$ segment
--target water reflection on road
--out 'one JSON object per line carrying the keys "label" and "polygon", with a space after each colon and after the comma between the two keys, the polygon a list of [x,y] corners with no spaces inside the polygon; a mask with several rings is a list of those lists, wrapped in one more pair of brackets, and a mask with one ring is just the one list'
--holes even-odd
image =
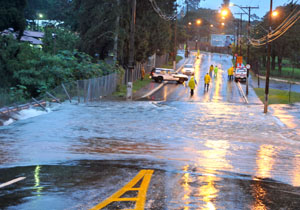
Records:
{"label": "water reflection on road", "polygon": [[[172,82],[170,82],[158,91],[148,98],[148,100],[165,101],[178,101],[201,102],[213,102],[217,103],[222,102],[239,103],[243,103],[243,99],[242,99],[237,86],[234,81],[228,81],[228,75],[227,70],[232,64],[232,57],[227,55],[214,54],[210,53],[204,53],[194,62],[189,60],[189,62],[194,64],[195,68],[195,78],[198,84],[195,89],[195,92],[193,96],[190,96],[189,89],[186,83],[183,85],[178,85]],[[210,65],[218,66],[219,68],[217,75],[212,74],[211,79],[208,91],[204,90],[204,77],[209,71]],[[250,88],[249,91],[248,101],[252,104],[261,104],[252,88]],[[242,84],[242,88],[243,88],[245,92],[245,84]]]}
{"label": "water reflection on road", "polygon": [[[133,177],[141,167],[154,169],[156,174],[153,182],[162,181],[161,187],[165,188],[166,200],[157,198],[158,192],[150,188],[150,198],[161,200],[156,205],[158,209],[164,208],[171,209],[235,209],[242,209],[245,204],[254,209],[267,209],[272,205],[266,201],[277,202],[274,196],[283,191],[288,192],[282,199],[289,194],[297,195],[297,186],[299,186],[300,144],[299,136],[294,136],[290,139],[291,128],[282,126],[273,115],[263,115],[261,105],[249,105],[222,103],[168,102],[102,102],[86,105],[63,105],[58,110],[42,116],[21,121],[6,127],[1,128],[0,141],[0,150],[15,151],[2,154],[1,172],[2,176],[0,182],[5,182],[14,176],[10,174],[32,176],[32,180],[28,179],[30,195],[36,195],[22,202],[21,209],[39,209],[32,204],[37,201],[35,197],[39,197],[38,203],[43,204],[54,198],[60,200],[55,193],[51,195],[51,191],[68,193],[81,183],[85,182],[86,176],[78,177],[71,176],[65,189],[58,185],[59,176],[66,176],[63,167],[50,171],[48,165],[64,165],[69,163],[83,172],[91,170],[88,176],[97,176],[99,170],[93,171],[93,167],[97,165],[97,161],[116,161],[114,168],[122,171],[117,173],[108,166],[107,176],[113,172],[115,179],[119,173],[119,179]],[[98,180],[100,186],[87,185],[79,195],[79,197],[88,192],[93,191],[92,197],[84,200],[92,206],[96,204],[97,189],[102,188],[101,195],[105,198],[115,190],[117,186],[106,192],[112,182],[105,182]],[[71,206],[82,205],[82,201],[73,194],[66,203],[58,202],[57,210],[67,204]],[[34,166],[30,174],[17,174],[13,166]],[[78,160],[94,160],[93,166],[88,164],[79,166],[73,162]],[[136,169],[131,172],[126,165],[133,165]],[[11,188],[11,194],[17,193],[17,189]],[[13,172],[7,173],[6,167],[10,167]],[[292,204],[299,204],[299,199],[295,199]],[[120,187],[125,183],[120,181]],[[147,160],[142,163],[138,160]]]}
{"label": "water reflection on road", "polygon": [[[248,105],[242,103],[234,83],[226,80],[226,69],[231,62],[229,57],[222,58],[216,55],[202,55],[209,59],[198,60],[195,77],[202,80],[193,99],[189,97],[188,89],[184,85],[169,84],[157,95],[164,101],[114,102],[104,101],[86,104],[74,105],[66,103],[59,106],[50,113],[36,117],[23,120],[0,128],[0,183],[22,176],[27,177],[24,181],[0,191],[0,209],[27,209],[34,210],[47,209],[50,205],[52,209],[88,209],[111,195],[123,186],[142,169],[154,169],[154,173],[147,194],[147,209],[183,209],[187,210],[200,209],[297,209],[300,205],[300,140],[299,105],[286,106],[272,105],[268,115],[262,114],[263,106],[255,102]],[[218,60],[224,62],[218,76],[213,79],[211,89],[207,92],[203,91],[202,78],[206,68]],[[170,99],[181,99],[178,101],[167,101]]]}

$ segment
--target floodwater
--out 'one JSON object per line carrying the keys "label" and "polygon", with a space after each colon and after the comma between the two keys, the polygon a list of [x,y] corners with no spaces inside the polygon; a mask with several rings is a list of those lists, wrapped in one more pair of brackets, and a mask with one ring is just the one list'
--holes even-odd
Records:
{"label": "floodwater", "polygon": [[[190,97],[190,91],[188,87],[188,81],[183,85],[178,84],[170,82],[154,94],[148,97],[148,100],[161,101],[178,101],[201,102],[212,102],[217,103],[221,102],[238,103],[244,103],[244,99],[241,97],[241,93],[236,82],[228,80],[228,75],[227,70],[231,67],[232,63],[232,56],[221,54],[202,53],[199,59],[193,60],[189,60],[188,63],[195,63],[195,74],[194,76],[197,82],[193,97]],[[212,73],[211,77],[211,81],[208,92],[204,90],[204,77],[209,71],[210,65],[217,66],[219,70],[217,74]],[[257,97],[253,89],[249,87],[249,92],[248,99],[249,103],[254,104],[261,104],[261,101]],[[246,93],[246,83],[240,83],[244,93]]]}
{"label": "floodwater", "polygon": [[[154,170],[147,193],[146,209],[172,209],[177,210],[210,209],[298,209],[300,205],[300,138],[299,113],[300,105],[286,106],[271,106],[268,114],[262,114],[263,107],[261,103],[245,104],[238,96],[220,97],[214,100],[219,92],[212,88],[211,100],[202,100],[201,95],[195,95],[196,100],[133,101],[135,102],[105,101],[79,105],[66,103],[52,107],[49,113],[18,121],[0,128],[0,184],[21,176],[27,179],[0,190],[0,209],[88,209],[109,197],[127,183],[142,169],[150,169]],[[105,209],[126,209],[133,208],[134,204],[129,202]],[[225,96],[227,86],[219,85],[220,92]],[[228,101],[227,98],[233,99],[238,101]],[[227,84],[227,80],[218,80]],[[219,78],[223,77],[225,70]]]}

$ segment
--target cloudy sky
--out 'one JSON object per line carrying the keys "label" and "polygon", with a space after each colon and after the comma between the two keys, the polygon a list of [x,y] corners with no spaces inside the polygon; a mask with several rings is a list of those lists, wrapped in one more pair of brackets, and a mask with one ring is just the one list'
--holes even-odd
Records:
{"label": "cloudy sky", "polygon": [[[257,9],[253,10],[254,13],[260,17],[262,17],[269,11],[270,7],[270,0],[230,0],[230,2],[241,6],[259,6],[259,9]],[[205,8],[215,9],[219,9],[220,8],[222,3],[223,3],[223,0],[206,0],[200,3],[200,7]],[[290,2],[292,0],[273,0],[273,9],[274,9],[278,6],[280,6]],[[239,8],[235,7],[231,7],[231,9],[232,13],[241,12],[241,11]]]}

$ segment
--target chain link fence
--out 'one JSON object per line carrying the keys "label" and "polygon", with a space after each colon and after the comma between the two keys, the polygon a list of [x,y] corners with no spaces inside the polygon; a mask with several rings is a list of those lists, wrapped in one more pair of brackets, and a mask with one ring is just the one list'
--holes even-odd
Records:
{"label": "chain link fence", "polygon": [[[95,101],[100,100],[104,97],[111,96],[117,89],[118,85],[126,85],[130,78],[131,81],[131,76],[128,70],[123,74],[113,73],[102,77],[75,81],[64,83],[62,85],[58,86],[52,90],[47,92],[39,97],[25,100],[22,96],[15,95],[11,95],[8,90],[0,89],[0,114],[3,114],[20,110],[25,109],[31,106],[39,106],[45,108],[46,102],[50,101],[55,102],[60,102],[68,100],[71,102],[76,101],[79,103],[86,103],[90,101]],[[145,63],[137,63],[132,73],[132,80],[135,81],[141,78],[141,70],[143,66],[146,73],[151,73],[152,68],[161,66],[168,63],[168,55],[164,55],[160,56],[156,55],[152,55]]]}
{"label": "chain link fence", "polygon": [[39,106],[44,109],[47,102],[60,102],[68,100],[71,102],[85,103],[102,99],[104,97],[110,96],[112,93],[116,91],[117,87],[120,83],[120,75],[116,73],[113,73],[108,75],[97,78],[88,79],[69,82],[63,84],[44,94],[36,98],[32,98],[31,100],[22,100],[16,103],[12,103],[12,101],[8,98],[10,97],[8,93],[3,91],[0,94],[2,108],[0,108],[0,114],[6,114],[28,108],[31,106]]}
{"label": "chain link fence", "polygon": [[76,101],[79,103],[86,103],[92,101],[96,101],[108,96],[112,95],[112,93],[116,91],[118,84],[120,74],[114,73],[108,75],[96,78],[75,81],[67,83],[63,83],[62,85],[57,87],[51,91],[47,92],[44,98],[48,100],[50,99],[54,101],[58,100],[61,101],[69,100],[70,101]]}

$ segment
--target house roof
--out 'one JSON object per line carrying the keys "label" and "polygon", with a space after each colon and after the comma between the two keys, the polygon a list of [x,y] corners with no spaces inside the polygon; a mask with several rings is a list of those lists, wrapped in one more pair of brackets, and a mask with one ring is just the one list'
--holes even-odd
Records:
{"label": "house roof", "polygon": [[41,45],[44,43],[42,41],[33,37],[26,36],[22,36],[21,39],[21,41],[30,42],[32,44],[37,45]]}
{"label": "house roof", "polygon": [[[28,42],[29,42],[34,45],[42,45],[43,43],[40,39],[44,37],[44,32],[40,32],[34,31],[25,30],[22,37],[21,36],[21,41]],[[0,34],[4,35],[8,35],[12,34],[15,39],[17,36],[17,34],[13,32],[13,29],[8,29],[1,32],[0,33]]]}
{"label": "house roof", "polygon": [[40,32],[34,31],[25,30],[23,34],[25,36],[39,38],[43,38],[44,36],[44,32]]}

